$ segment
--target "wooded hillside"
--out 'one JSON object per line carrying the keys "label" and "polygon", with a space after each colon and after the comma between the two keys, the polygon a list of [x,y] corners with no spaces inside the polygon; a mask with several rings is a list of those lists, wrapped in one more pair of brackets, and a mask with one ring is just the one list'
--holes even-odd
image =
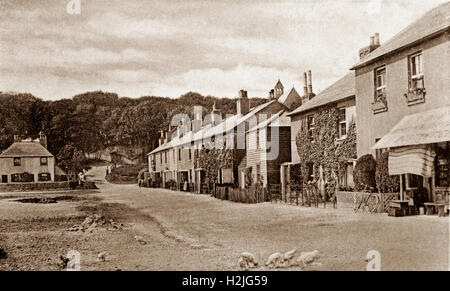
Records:
{"label": "wooded hillside", "polygon": [[[234,114],[236,110],[235,100],[228,98],[217,98],[210,96],[203,96],[197,93],[191,92],[185,94],[176,99],[164,97],[148,96],[137,98],[120,97],[116,94],[97,91],[77,95],[70,99],[64,99],[56,101],[44,101],[30,94],[20,94],[0,93],[0,153],[13,143],[14,135],[19,135],[23,138],[29,137],[36,138],[41,130],[47,135],[49,149],[56,157],[64,146],[70,145],[85,153],[92,153],[113,146],[122,146],[132,148],[140,148],[145,154],[157,146],[160,130],[166,130],[173,115],[180,113],[185,113],[192,117],[194,105],[203,105],[204,116],[210,112],[214,102],[223,114]],[[259,98],[251,98],[251,106],[255,106],[267,100]],[[143,153],[142,159],[146,159]]]}

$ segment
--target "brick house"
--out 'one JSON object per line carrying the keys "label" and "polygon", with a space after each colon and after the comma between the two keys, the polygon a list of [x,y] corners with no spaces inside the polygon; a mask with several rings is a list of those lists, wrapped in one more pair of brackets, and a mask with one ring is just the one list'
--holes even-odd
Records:
{"label": "brick house", "polygon": [[389,174],[400,175],[402,198],[405,191],[423,186],[427,189],[430,201],[448,199],[450,180],[449,176],[450,104],[449,97],[450,81],[448,72],[449,64],[449,25],[450,3],[447,2],[433,9],[401,31],[388,41],[371,51],[363,52],[360,61],[351,68],[355,71],[357,133],[357,152],[359,157],[368,153],[377,156],[383,151],[389,150]]}

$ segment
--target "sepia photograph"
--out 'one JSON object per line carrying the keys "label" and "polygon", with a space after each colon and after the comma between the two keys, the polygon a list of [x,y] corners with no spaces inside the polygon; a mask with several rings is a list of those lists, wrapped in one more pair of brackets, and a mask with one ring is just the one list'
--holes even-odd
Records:
{"label": "sepia photograph", "polygon": [[294,281],[299,271],[450,271],[450,2],[445,0],[120,0],[0,0],[0,271],[178,271],[156,273],[152,280],[170,282],[176,287],[276,287],[279,275]]}

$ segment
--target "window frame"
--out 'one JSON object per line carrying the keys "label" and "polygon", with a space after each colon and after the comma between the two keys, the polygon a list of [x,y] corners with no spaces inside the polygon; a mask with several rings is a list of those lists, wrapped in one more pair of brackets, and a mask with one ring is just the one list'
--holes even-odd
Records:
{"label": "window frame", "polygon": [[[346,107],[342,107],[337,109],[338,111],[338,139],[343,139],[347,137],[347,115],[346,117],[347,112]],[[344,113],[343,115],[344,119],[342,120],[340,119],[342,110]],[[344,125],[345,131],[345,133],[342,133],[342,125]]]}
{"label": "window frame", "polygon": [[[412,54],[408,56],[408,69],[409,85],[408,83],[409,90],[421,89],[425,88],[424,81],[424,75],[423,68],[424,70],[423,59],[423,55],[422,51],[418,51],[418,52]],[[414,68],[417,72],[417,67],[415,67],[416,63],[413,59],[417,58],[418,56],[420,61],[419,64],[420,72],[415,74],[413,74]],[[418,80],[422,80],[422,87],[413,86],[414,82],[416,85]]]}
{"label": "window frame", "polygon": [[[374,69],[374,99],[375,103],[377,101],[379,97],[386,94],[386,86],[387,88],[386,75],[387,71],[386,69],[386,65],[382,65]],[[379,76],[383,76],[382,81],[383,79],[383,84],[379,86],[378,85],[378,78]],[[384,72],[382,75],[378,73],[381,71],[385,71]]]}
{"label": "window frame", "polygon": [[[308,134],[308,138],[312,141],[314,141],[314,137],[315,123],[315,118],[314,114],[311,114],[306,117],[307,128]],[[309,121],[312,120],[312,123]]]}
{"label": "window frame", "polygon": [[16,167],[20,167],[21,165],[21,157],[14,157],[13,160],[13,166]]}
{"label": "window frame", "polygon": [[[48,166],[48,157],[40,157],[40,166]],[[45,162],[43,162],[43,159],[45,159]]]}

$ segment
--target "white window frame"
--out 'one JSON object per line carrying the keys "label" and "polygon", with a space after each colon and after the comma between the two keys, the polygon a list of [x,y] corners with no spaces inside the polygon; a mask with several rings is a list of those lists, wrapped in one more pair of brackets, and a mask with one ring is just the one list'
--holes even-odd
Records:
{"label": "white window frame", "polygon": [[[386,66],[384,65],[375,69],[375,101],[377,101],[378,97],[384,93],[385,93],[386,87]],[[381,76],[383,76],[383,85],[382,83],[379,87],[378,84],[378,77]],[[385,74],[381,75],[381,74],[379,75],[379,72],[383,70]]]}
{"label": "white window frame", "polygon": [[[347,115],[346,117],[347,112],[346,107],[340,107],[342,108],[338,108],[338,139],[345,139],[347,136],[348,131],[347,124]],[[340,113],[343,109],[344,113],[344,120],[339,120],[340,114]],[[341,129],[342,129],[341,125],[345,125],[345,134],[342,134]]]}
{"label": "white window frame", "polygon": [[[409,85],[410,89],[419,89],[424,88],[424,84],[423,61],[423,56],[422,52],[418,52],[409,56],[409,63],[410,83]],[[419,57],[419,67],[420,71],[415,74],[413,74],[414,70],[415,67],[417,72],[417,70],[415,58]],[[414,82],[421,80],[422,80],[422,87],[413,87]]]}

